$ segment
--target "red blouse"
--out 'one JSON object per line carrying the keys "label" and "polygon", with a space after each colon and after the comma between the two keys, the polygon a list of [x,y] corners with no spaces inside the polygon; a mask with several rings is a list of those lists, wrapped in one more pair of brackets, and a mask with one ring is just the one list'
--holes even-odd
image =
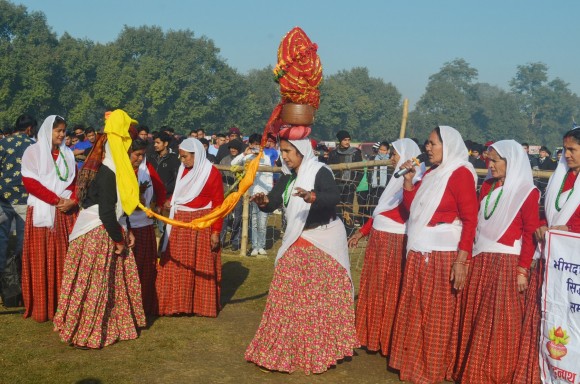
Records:
{"label": "red blouse", "polygon": [[[22,177],[23,184],[28,193],[33,195],[37,198],[48,204],[52,205],[56,205],[60,202],[60,197],[40,183],[39,181],[33,178],[26,177]],[[76,201],[76,183],[77,173],[71,183],[66,189],[72,192],[71,199]],[[52,158],[56,161],[59,155],[59,152],[52,152]],[[74,169],[69,171],[75,171]]]}
{"label": "red blouse", "polygon": [[[448,181],[447,185],[440,202],[428,225],[433,226],[443,223],[451,223],[458,218],[462,221],[462,231],[458,247],[458,249],[468,252],[468,259],[470,259],[472,251],[477,223],[478,207],[477,192],[476,194],[475,184],[472,173],[465,167],[460,167],[453,172]],[[420,180],[411,191],[404,190],[403,195],[403,203],[406,209],[410,210],[411,205],[422,183]],[[425,173],[426,175],[436,168],[432,168]]]}
{"label": "red blouse", "polygon": [[162,208],[166,200],[166,189],[163,183],[154,167],[151,163],[147,161],[146,163],[150,176],[152,183],[153,188],[156,199],[156,205]]}
{"label": "red blouse", "polygon": [[[535,231],[539,226],[539,191],[535,188],[528,196],[513,221],[502,236],[497,242],[509,246],[513,246],[514,242],[521,238],[522,244],[518,265],[526,269],[530,267],[536,246],[533,235]],[[490,178],[483,183],[480,191],[479,202],[485,199],[494,181]],[[501,187],[498,182],[494,189]],[[494,213],[499,215],[499,212]]]}
{"label": "red blouse", "polygon": [[[408,212],[402,202],[399,206],[387,211],[380,213],[380,215],[387,217],[391,219],[396,222],[403,224],[407,221],[408,217]],[[368,236],[372,228],[373,218],[370,218],[360,230],[360,231],[364,236]]]}
{"label": "red blouse", "polygon": [[[210,174],[206,183],[198,196],[191,201],[184,205],[191,208],[202,208],[206,206],[211,202],[212,204],[212,209],[222,204],[224,200],[223,184],[221,174],[213,165]],[[218,219],[211,226],[212,233],[221,232],[223,221],[223,219]],[[190,171],[186,167],[182,176],[183,177]]]}

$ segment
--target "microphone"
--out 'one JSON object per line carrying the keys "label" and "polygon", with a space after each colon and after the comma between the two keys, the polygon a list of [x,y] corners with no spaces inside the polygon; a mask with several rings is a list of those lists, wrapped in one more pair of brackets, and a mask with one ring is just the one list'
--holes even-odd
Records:
{"label": "microphone", "polygon": [[[415,158],[411,159],[417,166],[424,162],[428,159],[428,155],[426,153],[422,153]],[[410,170],[408,169],[402,169],[394,173],[394,178],[398,178],[410,172]]]}

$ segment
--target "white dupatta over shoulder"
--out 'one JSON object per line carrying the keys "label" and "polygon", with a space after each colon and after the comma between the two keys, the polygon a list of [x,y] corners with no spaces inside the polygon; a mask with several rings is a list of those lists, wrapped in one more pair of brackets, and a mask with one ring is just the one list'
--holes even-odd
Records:
{"label": "white dupatta over shoulder", "polygon": [[[52,158],[52,135],[54,122],[58,115],[51,115],[45,119],[38,132],[37,142],[26,149],[22,158],[22,176],[34,179],[38,181],[45,187],[60,197],[67,198],[71,196],[72,192],[67,189],[73,181],[75,177],[76,165],[73,152],[65,145],[65,140],[63,140],[59,147],[59,155],[56,161]],[[33,227],[53,227],[56,210],[55,206],[46,203],[30,193],[27,202],[28,205],[34,207],[33,214]],[[62,181],[57,173],[57,166],[61,176],[66,178]]]}
{"label": "white dupatta over shoulder", "polygon": [[[300,236],[335,259],[347,272],[350,278],[350,262],[348,254],[348,246],[345,228],[341,220],[336,219],[327,225],[306,231],[303,230],[309,213],[311,204],[305,202],[303,198],[291,195],[288,205],[285,210],[286,220],[288,224],[282,240],[282,244],[277,253],[276,262],[282,257],[288,249]],[[316,176],[319,170],[327,165],[318,161],[313,152],[310,139],[288,140],[303,156],[302,162],[298,170],[294,188],[299,187],[307,191],[313,190]],[[292,173],[282,158],[282,170],[286,175]]]}

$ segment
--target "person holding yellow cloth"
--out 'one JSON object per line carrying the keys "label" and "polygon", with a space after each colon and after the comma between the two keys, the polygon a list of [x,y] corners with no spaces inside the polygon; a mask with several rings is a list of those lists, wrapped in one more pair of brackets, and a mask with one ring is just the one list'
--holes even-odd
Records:
{"label": "person holding yellow cloth", "polygon": [[65,259],[62,284],[54,325],[62,340],[80,349],[101,348],[119,341],[138,338],[138,328],[146,325],[137,268],[132,250],[134,239],[131,233],[128,217],[139,204],[139,186],[127,153],[132,141],[129,135],[129,128],[133,120],[123,110],[115,110],[107,118],[103,135],[99,137],[86,161],[77,181],[77,196],[82,209],[69,238],[69,248]]}

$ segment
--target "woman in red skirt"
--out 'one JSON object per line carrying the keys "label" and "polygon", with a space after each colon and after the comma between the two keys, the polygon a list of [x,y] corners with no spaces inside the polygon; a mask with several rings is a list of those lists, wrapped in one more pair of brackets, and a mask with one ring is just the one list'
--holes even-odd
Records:
{"label": "woman in red skirt", "polygon": [[[556,169],[549,181],[546,189],[544,207],[545,217],[535,234],[536,240],[543,246],[546,230],[551,229],[580,233],[580,180],[578,176],[580,172],[580,129],[576,128],[565,133],[563,139],[563,145],[564,151]],[[514,378],[514,383],[531,384],[540,383],[539,352],[538,348],[539,342],[541,313],[540,308],[541,288],[543,280],[544,258],[535,260],[535,266],[532,270],[532,276],[530,286],[525,305],[525,315],[522,336],[519,351],[519,360],[523,363],[518,365]],[[539,252],[535,255],[539,258]]]}
{"label": "woman in red skirt", "polygon": [[[159,315],[192,314],[216,318],[221,308],[220,299],[221,265],[219,237],[223,220],[218,220],[208,228],[197,230],[167,225],[162,241],[162,251],[156,284]],[[188,138],[179,145],[179,156],[182,163],[179,169],[175,189],[170,204],[170,217],[186,223],[205,215],[224,201],[221,173],[207,160],[204,146],[196,139]]]}
{"label": "woman in red skirt", "polygon": [[52,115],[47,117],[39,130],[37,142],[26,149],[22,159],[22,169],[23,183],[28,193],[28,209],[25,229],[22,265],[22,290],[25,309],[24,317],[30,317],[39,322],[52,320],[56,311],[62,278],[64,260],[68,246],[68,236],[72,229],[76,216],[77,201],[74,195],[76,165],[72,151],[65,144],[66,122],[61,116]]}
{"label": "woman in red skirt", "polygon": [[[135,239],[135,244],[133,251],[138,270],[141,287],[143,306],[146,314],[156,314],[157,303],[155,287],[157,272],[157,242],[155,232],[155,222],[140,209],[136,209],[129,218],[131,229]],[[164,185],[154,168],[144,157],[148,144],[145,140],[136,139],[132,142],[129,154],[131,163],[136,174],[140,188],[140,200],[145,207],[149,207],[154,196],[156,197],[156,209],[159,213],[165,202],[166,192]]]}
{"label": "woman in red skirt", "polygon": [[478,206],[476,192],[477,175],[468,160],[468,151],[459,133],[453,127],[439,126],[431,132],[426,148],[432,166],[419,183],[413,185],[414,164],[409,160],[400,167],[411,171],[405,175],[403,202],[410,212],[407,224],[407,256],[400,299],[393,332],[389,365],[400,371],[400,379],[416,383],[434,383],[452,379],[458,344],[461,292],[465,285],[477,222]]}
{"label": "woman in red skirt", "polygon": [[[380,351],[383,355],[387,356],[389,352],[392,328],[399,298],[402,274],[404,264],[406,220],[409,214],[402,204],[403,184],[403,178],[396,178],[392,177],[386,186],[373,213],[373,218],[368,220],[366,224],[349,239],[349,247],[355,247],[361,238],[370,234],[370,238],[365,251],[365,257],[361,277],[359,294],[356,310],[356,329],[359,342],[370,351]],[[417,157],[420,153],[419,147],[413,140],[404,138],[392,143],[393,151],[392,162],[397,170],[405,160]],[[424,165],[417,168],[414,180],[419,181],[424,171]]]}
{"label": "woman in red skirt", "polygon": [[131,248],[134,244],[134,236],[120,225],[128,222],[125,215],[122,219],[123,212],[130,215],[139,202],[138,185],[127,154],[131,141],[128,130],[132,120],[123,110],[117,110],[108,115],[103,135],[97,140],[80,173],[77,185],[77,192],[82,208],[69,239],[70,243],[66,256],[63,279],[57,312],[53,320],[55,328],[64,342],[81,349],[101,348],[117,341],[138,338],[138,328],[146,325],[141,298],[141,293],[137,268]]}
{"label": "woman in red skirt", "polygon": [[[276,265],[265,309],[258,329],[245,354],[246,359],[266,369],[285,372],[303,371],[307,374],[323,372],[346,356],[352,356],[354,348],[358,347],[354,323],[353,292],[346,234],[343,223],[336,217],[336,209],[340,196],[331,171],[314,157],[310,140],[306,138],[293,139],[281,133],[280,148],[284,174],[268,194],[258,193],[251,198],[264,212],[271,212],[283,205],[288,225],[276,258]],[[291,133],[289,128],[284,133]]]}
{"label": "woman in red skirt", "polygon": [[539,192],[534,183],[528,157],[520,144],[513,140],[503,140],[495,143],[488,148],[489,174],[481,189],[477,234],[468,280],[464,294],[464,312],[460,335],[460,350],[456,370],[456,380],[462,383],[511,383],[518,364],[519,342],[522,331],[525,291],[528,285],[529,270],[535,249],[533,235],[539,224]]}

